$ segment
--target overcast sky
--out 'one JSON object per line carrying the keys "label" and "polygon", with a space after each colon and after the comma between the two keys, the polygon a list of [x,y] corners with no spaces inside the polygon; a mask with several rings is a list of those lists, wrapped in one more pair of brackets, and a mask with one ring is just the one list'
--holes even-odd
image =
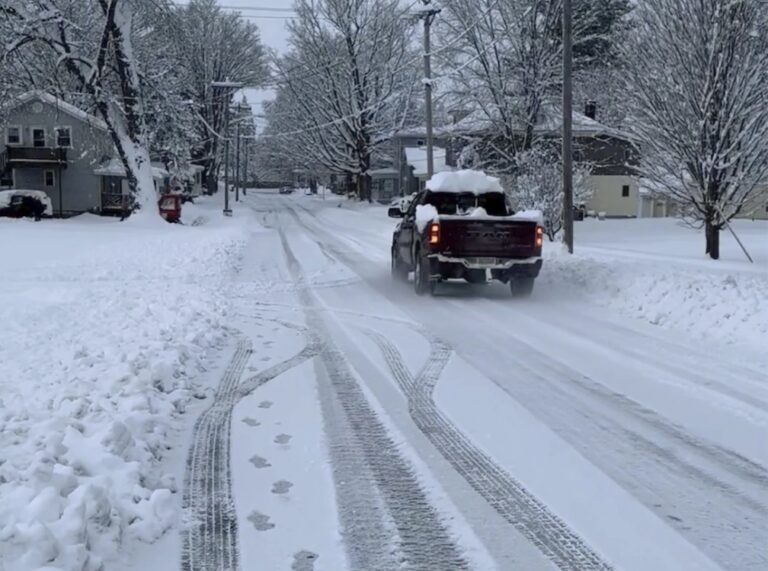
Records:
{"label": "overcast sky", "polygon": [[[293,0],[219,0],[219,4],[227,9],[238,9],[245,18],[257,24],[261,32],[262,40],[267,47],[283,52],[287,46],[287,35],[286,24],[294,13],[291,10]],[[272,92],[266,91],[246,90],[246,96],[253,107],[254,114],[261,114],[261,102],[272,97]],[[260,127],[263,126],[263,121],[257,121]]]}

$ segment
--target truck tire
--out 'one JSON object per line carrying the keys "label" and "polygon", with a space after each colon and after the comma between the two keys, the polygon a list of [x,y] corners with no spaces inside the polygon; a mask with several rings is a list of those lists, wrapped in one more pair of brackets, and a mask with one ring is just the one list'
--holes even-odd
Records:
{"label": "truck tire", "polygon": [[436,282],[430,279],[429,265],[427,258],[423,256],[417,251],[415,258],[414,283],[414,288],[417,295],[434,294],[436,286]]}
{"label": "truck tire", "polygon": [[404,265],[399,256],[395,248],[393,246],[391,253],[391,275],[394,280],[399,281],[405,281],[408,276],[408,268]]}
{"label": "truck tire", "polygon": [[534,288],[535,278],[529,277],[518,277],[510,279],[510,287],[513,298],[530,298]]}

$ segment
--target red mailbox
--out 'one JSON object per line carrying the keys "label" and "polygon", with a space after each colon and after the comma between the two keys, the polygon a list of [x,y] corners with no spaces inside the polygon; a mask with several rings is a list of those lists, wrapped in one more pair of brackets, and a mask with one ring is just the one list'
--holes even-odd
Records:
{"label": "red mailbox", "polygon": [[181,214],[181,195],[177,194],[163,194],[158,203],[160,216],[168,222],[172,223],[176,223],[180,222]]}

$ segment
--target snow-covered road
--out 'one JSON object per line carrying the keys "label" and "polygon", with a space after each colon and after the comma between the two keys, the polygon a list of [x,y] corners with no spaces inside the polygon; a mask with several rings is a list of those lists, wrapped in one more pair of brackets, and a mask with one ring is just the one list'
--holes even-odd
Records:
{"label": "snow-covered road", "polygon": [[[316,347],[317,357],[270,381],[234,408],[232,493],[238,515],[241,568],[346,569],[685,569],[765,569],[768,563],[764,545],[768,532],[768,448],[764,445],[768,418],[768,379],[759,349],[761,338],[740,348],[669,331],[581,302],[566,301],[569,286],[549,274],[530,301],[513,301],[503,286],[444,285],[437,298],[417,298],[408,285],[391,281],[388,262],[392,223],[377,209],[336,208],[337,203],[263,193],[248,197],[254,228],[236,289],[240,329],[251,342],[270,336],[258,331],[266,326],[294,340],[276,361],[290,359],[308,345]],[[258,392],[271,390],[266,402]]]}
{"label": "snow-covered road", "polygon": [[741,221],[737,226],[759,263],[748,267],[726,237],[722,264],[696,259],[697,237],[670,220],[590,222],[577,225],[579,252],[568,257],[551,246],[531,300],[514,300],[503,285],[442,284],[436,297],[416,297],[412,286],[390,278],[389,251],[393,223],[382,206],[251,191],[230,219],[220,216],[217,196],[185,207],[195,226],[134,225],[88,216],[65,221],[3,221],[4,265],[0,280],[0,319],[5,335],[0,351],[0,571],[135,571],[147,569],[194,571],[449,571],[626,569],[762,571],[768,567],[768,353],[768,225]]}

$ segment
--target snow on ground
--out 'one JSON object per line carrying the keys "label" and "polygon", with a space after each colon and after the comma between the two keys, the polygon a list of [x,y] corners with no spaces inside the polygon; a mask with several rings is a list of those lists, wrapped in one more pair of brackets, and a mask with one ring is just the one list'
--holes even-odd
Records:
{"label": "snow on ground", "polygon": [[576,256],[570,257],[557,247],[546,248],[547,258],[539,286],[559,290],[562,295],[576,296],[592,304],[617,310],[622,313],[695,338],[716,340],[732,344],[744,344],[762,351],[768,338],[768,243],[768,222],[737,221],[735,225],[756,263],[749,264],[733,238],[727,233],[722,234],[723,249],[721,261],[711,261],[703,255],[704,240],[700,233],[669,219],[645,220],[587,221],[576,225]]}
{"label": "snow on ground", "polygon": [[[184,423],[184,414],[212,355],[210,350],[225,342],[228,305],[221,288],[242,253],[244,229],[238,221],[197,226],[121,223],[116,220],[85,215],[67,221],[0,220],[0,321],[3,333],[0,351],[0,568],[5,571],[50,570],[93,570],[107,568],[124,543],[155,541],[178,520],[180,484],[163,469],[163,459],[173,452],[166,449]],[[213,205],[203,202],[188,209],[188,215],[216,217]]]}

